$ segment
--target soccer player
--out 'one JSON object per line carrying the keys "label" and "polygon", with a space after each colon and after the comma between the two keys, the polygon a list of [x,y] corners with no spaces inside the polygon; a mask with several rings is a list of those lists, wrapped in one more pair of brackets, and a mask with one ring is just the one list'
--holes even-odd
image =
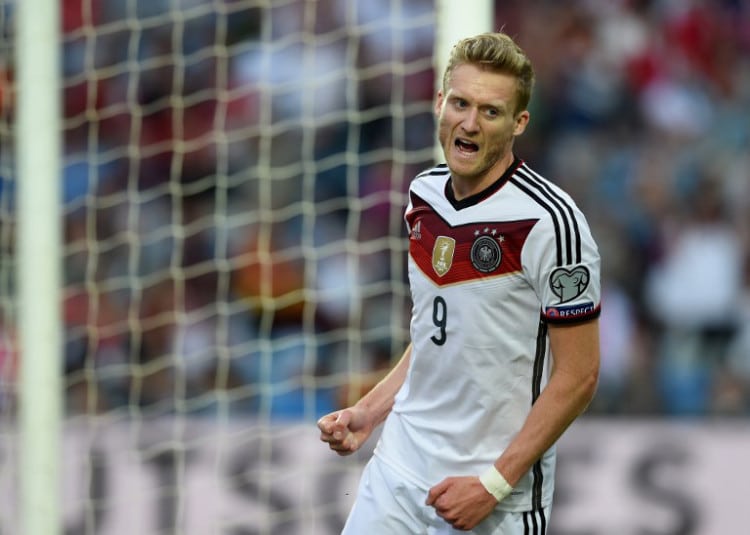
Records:
{"label": "soccer player", "polygon": [[593,398],[598,378],[599,358],[600,258],[584,217],[568,194],[538,174],[512,151],[515,138],[523,133],[531,117],[527,109],[534,78],[532,66],[522,50],[504,33],[487,33],[459,41],[452,51],[436,101],[439,137],[446,162],[418,175],[411,183],[405,220],[409,235],[409,278],[413,303],[409,346],[389,374],[353,406],[322,417],[318,423],[322,440],[341,456],[353,453],[384,422],[381,436],[361,478],[358,494],[343,531],[348,535],[448,534],[460,530],[483,535],[544,534],[548,524],[554,486],[555,442]]}

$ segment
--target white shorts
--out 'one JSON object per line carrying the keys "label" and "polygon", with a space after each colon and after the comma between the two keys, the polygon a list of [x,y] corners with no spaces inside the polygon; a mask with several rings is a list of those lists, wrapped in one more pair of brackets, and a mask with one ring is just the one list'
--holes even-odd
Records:
{"label": "white shorts", "polygon": [[542,510],[515,513],[496,510],[471,531],[457,530],[438,516],[432,507],[425,505],[428,491],[406,481],[377,457],[373,456],[364,469],[359,485],[357,496],[341,535],[385,534],[390,535],[440,535],[463,534],[486,535],[546,535],[551,507],[547,507]]}

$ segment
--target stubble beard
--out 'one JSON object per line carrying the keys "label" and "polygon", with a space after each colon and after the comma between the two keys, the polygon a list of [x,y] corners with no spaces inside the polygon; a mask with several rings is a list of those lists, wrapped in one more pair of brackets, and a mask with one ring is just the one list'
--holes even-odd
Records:
{"label": "stubble beard", "polygon": [[[453,143],[454,139],[450,133],[445,133],[441,130],[439,134],[439,140],[448,166],[452,176],[461,180],[471,183],[477,183],[485,179],[490,171],[503,157],[504,152],[502,145],[492,146],[482,155],[478,151],[474,163],[464,162],[460,162],[468,165],[465,170],[460,169],[461,164],[455,166],[452,162],[453,159],[451,155],[456,148]],[[500,177],[491,177],[493,180]]]}

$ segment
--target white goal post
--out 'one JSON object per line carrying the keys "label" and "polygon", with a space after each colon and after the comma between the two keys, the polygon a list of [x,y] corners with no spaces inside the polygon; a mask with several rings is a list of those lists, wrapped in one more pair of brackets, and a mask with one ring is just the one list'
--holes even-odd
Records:
{"label": "white goal post", "polygon": [[[435,62],[436,84],[441,83],[441,74],[444,70],[452,46],[461,39],[468,36],[495,30],[494,26],[494,0],[477,0],[473,2],[465,2],[453,0],[436,0],[437,18],[436,27],[434,60]],[[442,150],[436,139],[436,160],[440,161],[442,157]]]}
{"label": "white goal post", "polygon": [[[435,159],[432,96],[449,49],[460,37],[493,29],[493,2],[489,0],[184,0],[116,1],[0,0],[0,27],[14,55],[0,64],[0,256],[0,291],[13,297],[0,302],[0,450],[0,491],[14,495],[0,507],[0,530],[27,535],[155,533],[174,535],[240,533],[334,533],[346,509],[360,458],[332,467],[293,461],[295,432],[308,437],[317,415],[358,395],[407,342],[409,293],[405,283],[402,211],[409,179]],[[287,497],[277,483],[308,476],[315,478]],[[10,79],[14,79],[15,114],[8,109]],[[348,486],[334,497],[330,482]],[[6,198],[15,188],[16,204]]]}
{"label": "white goal post", "polygon": [[60,70],[60,33],[59,2],[52,0],[24,0],[17,3],[15,59],[17,78],[15,94],[17,102],[16,143],[17,179],[17,259],[19,346],[22,355],[18,388],[20,480],[20,524],[23,534],[55,535],[61,533],[59,500],[60,484],[60,435],[62,410],[61,345],[61,260],[62,240],[59,177],[61,167]]}

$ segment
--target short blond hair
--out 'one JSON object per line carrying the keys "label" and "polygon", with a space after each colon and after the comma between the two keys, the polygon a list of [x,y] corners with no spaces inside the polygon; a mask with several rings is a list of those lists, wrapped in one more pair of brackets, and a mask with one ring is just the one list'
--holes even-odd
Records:
{"label": "short blond hair", "polygon": [[473,64],[482,68],[515,76],[517,80],[516,101],[516,114],[527,109],[530,100],[534,82],[534,73],[530,60],[523,51],[508,34],[497,32],[489,32],[460,40],[451,51],[442,81],[443,91],[447,91],[451,73],[456,66],[463,64]]}

